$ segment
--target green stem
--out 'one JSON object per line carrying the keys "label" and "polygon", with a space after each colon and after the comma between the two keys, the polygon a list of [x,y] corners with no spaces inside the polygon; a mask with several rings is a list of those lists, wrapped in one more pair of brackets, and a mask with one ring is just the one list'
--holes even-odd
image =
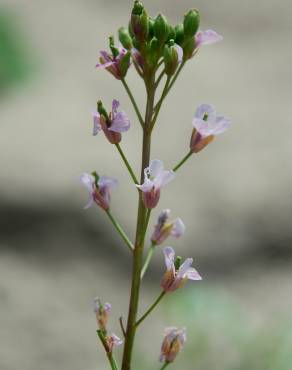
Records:
{"label": "green stem", "polygon": [[121,80],[125,88],[130,99],[132,103],[136,113],[139,121],[142,128],[144,127],[144,122],[141,114],[134,98],[129,87],[126,82],[125,79],[123,79]]}
{"label": "green stem", "polygon": [[166,362],[161,368],[160,370],[162,370],[166,369],[166,368],[170,363],[171,362]]}
{"label": "green stem", "polygon": [[170,81],[171,77],[169,76],[168,76],[160,99],[156,105],[155,109],[155,113],[151,123],[151,129],[152,131],[155,124],[159,113],[163,102],[167,94],[168,88]]}
{"label": "green stem", "polygon": [[147,209],[145,224],[143,232],[143,239],[144,239],[146,234],[150,218],[151,213],[151,209]]}
{"label": "green stem", "polygon": [[107,356],[108,359],[112,370],[118,370],[118,367],[113,355],[111,351],[110,353],[109,350],[108,345],[106,339],[106,334],[104,334],[101,330],[97,330],[97,334],[106,352]]}
{"label": "green stem", "polygon": [[141,271],[141,278],[142,280],[147,270],[149,265],[155,249],[156,245],[152,243],[148,251],[143,267]]}
{"label": "green stem", "polygon": [[156,82],[155,83],[155,88],[157,88],[158,87],[160,82],[164,75],[165,71],[165,69],[163,69],[160,74]]}
{"label": "green stem", "polygon": [[173,169],[174,173],[175,172],[191,157],[193,153],[191,151],[184,157],[183,158]]}
{"label": "green stem", "polygon": [[122,228],[112,215],[110,211],[108,210],[106,210],[106,212],[109,218],[113,224],[119,234],[126,244],[130,250],[132,253],[134,249],[134,248],[133,244],[128,237]]}
{"label": "green stem", "polygon": [[135,184],[138,184],[138,181],[132,169],[132,168],[129,163],[120,145],[118,143],[116,144],[115,144],[119,152],[119,153],[125,164],[131,177]]}
{"label": "green stem", "polygon": [[[147,215],[147,210],[144,205],[141,191],[139,194],[139,200],[137,220],[135,245],[133,259],[131,293],[129,307],[125,341],[122,364],[122,370],[131,370],[131,365],[133,348],[136,331],[136,322],[138,309],[141,281],[140,276],[143,263],[144,235],[145,223]],[[149,81],[145,80],[147,88],[147,102],[145,118],[145,124],[143,128],[143,143],[142,154],[141,177],[140,183],[143,183],[144,179],[144,169],[149,166],[151,142],[151,132],[149,129],[153,112],[154,100],[155,93],[153,77],[153,73],[147,73],[151,78]]]}
{"label": "green stem", "polygon": [[164,296],[166,293],[164,290],[158,297],[155,301],[143,315],[136,323],[136,327],[138,327],[146,318],[153,310],[158,304]]}
{"label": "green stem", "polygon": [[168,90],[166,94],[167,95],[176,81],[186,62],[187,61],[183,61],[180,65],[175,74],[168,88]]}

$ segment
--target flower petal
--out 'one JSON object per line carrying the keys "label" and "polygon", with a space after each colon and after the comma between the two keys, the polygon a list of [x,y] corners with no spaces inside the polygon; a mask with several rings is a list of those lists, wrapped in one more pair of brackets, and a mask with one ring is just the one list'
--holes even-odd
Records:
{"label": "flower petal", "polygon": [[104,188],[111,189],[112,189],[117,186],[118,182],[117,180],[106,176],[101,176],[98,181],[98,185],[100,189],[106,189]]}
{"label": "flower petal", "polygon": [[118,346],[122,344],[123,343],[123,339],[122,341],[118,336],[113,333],[112,332],[111,337],[113,346]]}
{"label": "flower petal", "polygon": [[93,124],[94,122],[93,129],[93,135],[96,136],[102,129],[100,122],[100,115],[97,111],[93,112]]}
{"label": "flower petal", "polygon": [[184,234],[185,230],[185,226],[183,222],[180,218],[177,218],[174,222],[173,227],[171,231],[171,235],[177,238],[178,238]]}
{"label": "flower petal", "polygon": [[188,279],[197,281],[202,280],[202,278],[196,269],[195,269],[191,267],[187,270],[186,275],[186,276]]}
{"label": "flower petal", "polygon": [[117,112],[118,107],[119,109],[120,104],[118,100],[114,99],[112,102],[112,111],[113,117]]}
{"label": "flower petal", "polygon": [[223,37],[215,31],[211,29],[209,29],[205,31],[198,31],[196,35],[195,34],[196,45],[197,47],[203,45],[208,45],[213,44],[219,42],[223,40]]}
{"label": "flower petal", "polygon": [[91,175],[86,173],[83,173],[80,177],[80,181],[82,185],[84,185],[87,189],[89,194],[87,203],[84,207],[84,209],[87,209],[91,207],[94,201],[94,197],[93,196],[95,179],[94,176]]}
{"label": "flower petal", "polygon": [[144,183],[140,185],[136,185],[136,187],[140,189],[141,191],[145,193],[145,192],[149,192],[153,187],[154,185],[153,181],[148,179],[149,178],[145,177],[144,182]]}
{"label": "flower petal", "polygon": [[150,178],[154,178],[158,176],[159,174],[163,172],[164,166],[162,161],[160,160],[154,159],[153,161],[152,159],[148,168],[148,173],[150,174]]}
{"label": "flower petal", "polygon": [[231,121],[229,119],[222,116],[218,116],[215,121],[213,131],[213,135],[217,135],[222,133],[226,131],[230,126],[231,125]]}
{"label": "flower petal", "polygon": [[164,247],[163,250],[163,252],[165,260],[165,264],[168,271],[173,269],[174,267],[174,261],[175,253],[172,247]]}
{"label": "flower petal", "polygon": [[214,107],[212,105],[204,103],[205,104],[201,104],[197,109],[195,115],[196,118],[203,120],[206,114],[208,115],[208,117],[206,121],[214,121],[216,118],[216,111]]}
{"label": "flower petal", "polygon": [[157,176],[154,180],[155,188],[159,189],[167,184],[175,178],[175,174],[174,171],[170,170],[166,170],[168,171],[164,171]]}
{"label": "flower petal", "polygon": [[189,269],[193,262],[193,259],[191,258],[187,258],[180,267],[177,273],[177,278],[181,279],[182,278],[184,277]]}
{"label": "flower petal", "polygon": [[117,112],[114,116],[111,126],[109,128],[110,131],[119,132],[119,133],[124,132],[129,130],[130,126],[130,121],[128,117],[124,111],[120,111],[122,112]]}

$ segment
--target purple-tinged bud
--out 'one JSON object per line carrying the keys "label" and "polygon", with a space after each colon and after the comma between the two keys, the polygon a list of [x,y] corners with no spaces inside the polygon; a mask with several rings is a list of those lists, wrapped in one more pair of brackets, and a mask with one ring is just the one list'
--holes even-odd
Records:
{"label": "purple-tinged bud", "polygon": [[182,23],[175,26],[175,43],[181,46],[183,45],[184,39],[184,27]]}
{"label": "purple-tinged bud", "polygon": [[200,23],[200,15],[198,11],[199,10],[193,9],[187,12],[184,17],[184,35],[186,39],[192,38],[197,33]]}
{"label": "purple-tinged bud", "polygon": [[166,363],[170,363],[174,361],[176,357],[182,349],[184,344],[186,340],[186,330],[185,328],[181,329],[179,329],[175,327],[171,327],[165,329],[164,339],[162,344],[161,349],[160,361]]}
{"label": "purple-tinged bud", "polygon": [[153,233],[151,237],[151,240],[153,244],[158,245],[162,244],[169,236],[174,236],[172,237],[178,238],[183,235],[183,234],[185,230],[185,226],[183,222],[180,218],[178,218],[172,221],[169,221],[170,215],[170,210],[168,209],[164,209],[159,215],[158,220]]}
{"label": "purple-tinged bud", "polygon": [[142,3],[138,1],[135,1],[131,16],[130,28],[131,28],[130,34],[132,33],[136,38],[138,41],[143,42],[147,40],[149,32],[149,24],[148,15]]}
{"label": "purple-tinged bud", "polygon": [[105,332],[109,316],[110,311],[111,309],[111,305],[108,303],[102,304],[99,298],[95,298],[94,301],[94,311],[96,315],[97,324],[99,329]]}
{"label": "purple-tinged bud", "polygon": [[168,38],[169,32],[169,25],[167,20],[165,16],[161,14],[160,14],[156,17],[154,25],[154,34],[156,38],[157,38],[161,46]]}
{"label": "purple-tinged bud", "polygon": [[106,337],[107,348],[107,352],[112,353],[114,347],[119,346],[123,343],[123,340],[122,340],[117,336],[113,333],[111,335]]}
{"label": "purple-tinged bud", "polygon": [[118,32],[119,34],[119,39],[121,43],[124,47],[125,49],[130,50],[133,48],[133,44],[132,39],[130,35],[128,30],[124,27],[121,27]]}

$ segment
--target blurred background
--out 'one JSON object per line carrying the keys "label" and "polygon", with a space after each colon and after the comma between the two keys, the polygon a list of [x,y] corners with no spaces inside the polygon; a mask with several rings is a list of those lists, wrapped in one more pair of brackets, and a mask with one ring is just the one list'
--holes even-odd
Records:
{"label": "blurred background", "polygon": [[[120,185],[112,196],[112,211],[133,239],[136,213],[136,193],[115,149],[107,143],[103,135],[92,137],[91,113],[100,97],[108,107],[113,97],[119,99],[132,121],[131,131],[123,136],[122,146],[137,172],[140,161],[141,132],[132,108],[121,84],[104,71],[94,70],[99,50],[107,47],[107,37],[127,22],[133,1],[71,0],[1,0],[0,13],[0,331],[0,370],[108,369],[105,356],[96,341],[92,298],[97,295],[114,306],[109,328],[121,336],[117,320],[121,315],[126,319],[131,267],[128,252],[99,208],[82,210],[88,196],[79,183],[79,173],[95,170],[102,174],[118,178]],[[218,111],[232,119],[232,128],[184,166],[174,182],[163,191],[161,201],[151,220],[152,229],[159,211],[170,207],[173,217],[182,217],[187,227],[184,238],[169,241],[183,257],[192,256],[204,280],[168,296],[138,334],[135,356],[137,370],[159,369],[158,359],[164,326],[187,326],[188,342],[173,368],[189,370],[289,370],[292,362],[291,218],[292,214],[291,130],[291,2],[271,0],[246,1],[222,0],[216,2],[209,0],[144,0],[151,16],[162,10],[173,24],[179,23],[185,11],[194,6],[201,10],[202,29],[212,28],[224,35],[224,42],[203,49],[186,67],[163,107],[153,143],[152,158],[162,158],[169,169],[186,153],[191,131],[191,121],[197,105],[206,101],[214,104]],[[162,253],[159,249],[143,284],[141,311],[150,305],[159,292],[159,283],[164,270]],[[145,98],[142,83],[132,70],[126,77],[141,107]]]}

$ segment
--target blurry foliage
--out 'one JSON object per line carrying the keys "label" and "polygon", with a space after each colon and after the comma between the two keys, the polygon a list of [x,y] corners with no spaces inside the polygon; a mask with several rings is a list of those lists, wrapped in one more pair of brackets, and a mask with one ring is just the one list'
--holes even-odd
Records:
{"label": "blurry foliage", "polygon": [[29,52],[26,40],[18,26],[15,16],[11,13],[0,9],[0,95],[8,88],[27,79],[31,74],[33,67],[32,59]]}
{"label": "blurry foliage", "polygon": [[[209,290],[205,286],[203,290],[196,288],[195,291],[190,290],[177,292],[176,297],[167,297],[162,308],[170,327],[174,324],[181,327],[186,325],[188,340],[183,351],[177,358],[173,368],[188,370],[208,370],[212,369],[221,370],[287,370],[291,368],[292,360],[292,316],[283,318],[277,317],[267,317],[260,323],[252,318],[252,312],[245,312],[227,293]],[[143,370],[153,369],[153,363],[146,366]],[[165,302],[171,298],[171,302]]]}

